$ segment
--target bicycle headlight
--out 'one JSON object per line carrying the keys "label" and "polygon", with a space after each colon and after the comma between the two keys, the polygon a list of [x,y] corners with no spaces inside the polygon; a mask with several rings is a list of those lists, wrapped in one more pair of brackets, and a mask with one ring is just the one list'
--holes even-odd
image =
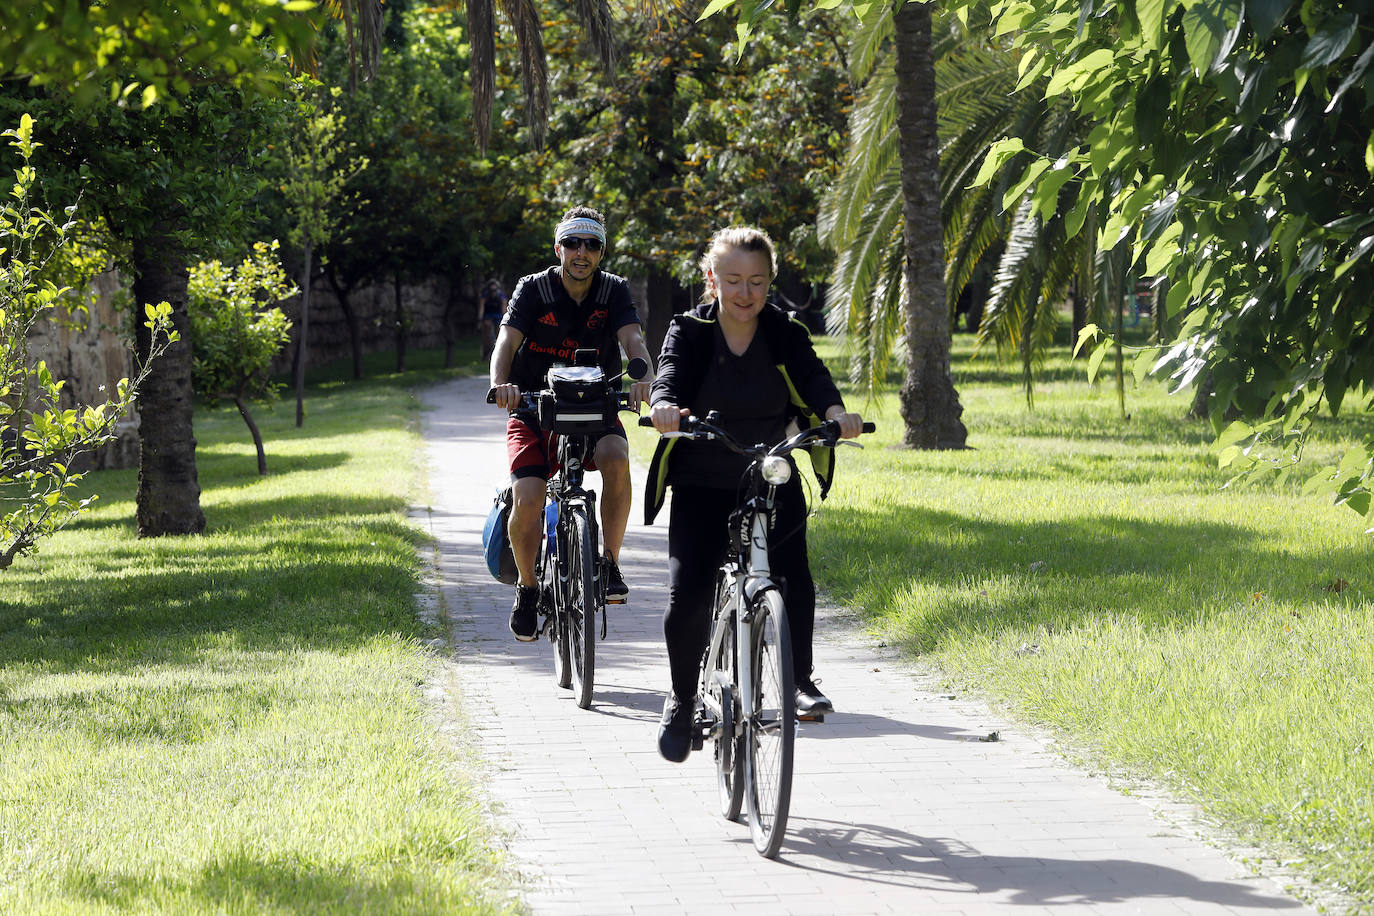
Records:
{"label": "bicycle headlight", "polygon": [[761,468],[762,477],[768,484],[776,486],[783,485],[791,479],[792,473],[792,467],[789,461],[784,457],[776,455],[772,455],[764,458]]}

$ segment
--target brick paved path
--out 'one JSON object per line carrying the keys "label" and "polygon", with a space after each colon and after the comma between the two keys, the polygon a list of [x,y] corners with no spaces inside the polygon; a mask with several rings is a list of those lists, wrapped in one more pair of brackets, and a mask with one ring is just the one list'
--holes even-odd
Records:
{"label": "brick paved path", "polygon": [[[480,558],[481,529],[493,492],[505,480],[503,416],[481,402],[486,382],[467,378],[425,391],[433,533],[437,536],[442,605],[449,616],[463,708],[490,769],[488,786],[534,914],[749,913],[823,914],[902,913],[1306,913],[1311,911],[1191,835],[1155,817],[1147,806],[1066,765],[1038,740],[974,703],[948,698],[833,613],[818,620],[816,658],[826,691],[841,710],[822,725],[804,725],[797,747],[792,815],[780,859],[771,862],[755,855],[746,826],[720,818],[709,750],[675,766],[658,757],[654,735],[668,676],[659,620],[666,600],[665,528],[641,526],[640,482],[622,567],[631,589],[631,604],[611,609],[609,638],[598,645],[593,708],[583,711],[553,681],[550,643],[517,644],[506,629],[511,591],[490,579]],[[1000,742],[979,741],[995,730]]]}

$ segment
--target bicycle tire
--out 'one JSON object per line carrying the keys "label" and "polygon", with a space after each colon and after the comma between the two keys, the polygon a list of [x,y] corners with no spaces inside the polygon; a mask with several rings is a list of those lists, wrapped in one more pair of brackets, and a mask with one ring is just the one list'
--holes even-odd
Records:
{"label": "bicycle tire", "polygon": [[789,812],[796,727],[795,712],[795,684],[793,679],[790,641],[784,605],[776,589],[768,589],[754,599],[750,629],[752,660],[752,707],[745,716],[745,793],[752,837],[756,850],[766,858],[774,858],[781,848]]}
{"label": "bicycle tire", "polygon": [[595,539],[585,508],[577,507],[569,511],[567,566],[567,598],[568,647],[574,697],[578,706],[586,710],[591,704],[594,682],[596,627],[598,598],[595,575]]}
{"label": "bicycle tire", "polygon": [[543,597],[551,602],[548,634],[553,648],[555,678],[558,688],[569,689],[572,685],[572,667],[569,654],[566,603],[558,578],[558,556],[548,554],[546,547],[543,551],[540,580],[543,585]]}
{"label": "bicycle tire", "polygon": [[736,637],[734,615],[728,605],[730,598],[729,583],[723,570],[717,576],[712,621],[724,621],[718,624],[727,628],[720,655],[714,656],[703,672],[703,690],[711,696],[721,711],[714,742],[713,755],[717,773],[721,815],[731,821],[738,821],[743,806],[744,788],[742,730],[739,726],[738,693],[735,671]]}

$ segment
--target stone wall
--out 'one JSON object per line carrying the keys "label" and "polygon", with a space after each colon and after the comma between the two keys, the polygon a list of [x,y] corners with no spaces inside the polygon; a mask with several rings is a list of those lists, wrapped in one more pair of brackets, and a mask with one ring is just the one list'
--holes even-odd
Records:
{"label": "stone wall", "polygon": [[[128,281],[117,270],[100,274],[82,296],[88,313],[71,315],[58,306],[50,319],[37,322],[30,339],[30,360],[45,360],[55,377],[67,380],[61,395],[63,408],[104,401],[120,380],[132,374],[133,364],[128,337],[123,331],[130,294]],[[446,280],[402,287],[401,293],[408,323],[407,348],[411,350],[444,346],[443,320],[452,295],[454,306],[450,317],[457,335],[476,333],[476,292],[465,284],[454,291]],[[329,284],[317,283],[312,291],[309,365],[313,367],[352,356],[347,322]],[[395,292],[391,285],[356,290],[349,299],[360,318],[363,352],[392,351],[395,346]],[[125,418],[118,426],[119,437],[94,456],[95,468],[137,467],[138,459],[137,415]],[[293,323],[293,339],[274,363],[273,372],[289,372],[298,331],[301,296],[281,304]]]}
{"label": "stone wall", "polygon": [[[445,278],[401,287],[401,295],[407,327],[406,346],[408,350],[441,348],[445,345],[444,324],[446,310],[453,304],[449,319],[456,334],[462,336],[476,334],[478,317],[475,280],[464,279],[456,288]],[[309,367],[318,367],[332,361],[350,359],[352,353],[347,320],[332,287],[327,281],[316,281],[312,288],[308,341],[310,353]],[[356,289],[347,297],[359,321],[363,353],[394,351],[396,344],[396,293],[392,284],[383,284]],[[293,323],[291,342],[273,363],[273,372],[289,373],[298,339],[302,298],[298,295],[280,306]]]}
{"label": "stone wall", "polygon": [[[123,328],[127,319],[123,304],[127,302],[127,285],[117,272],[109,271],[99,275],[83,294],[68,293],[68,303],[83,302],[86,312],[76,309],[74,315],[59,305],[52,310],[50,319],[37,321],[29,340],[31,361],[44,360],[55,377],[66,381],[60,396],[61,407],[66,408],[103,402],[111,395],[120,380],[132,374],[133,360]],[[96,468],[137,467],[138,460],[137,414],[122,419],[116,428],[117,438],[95,454],[93,463]]]}

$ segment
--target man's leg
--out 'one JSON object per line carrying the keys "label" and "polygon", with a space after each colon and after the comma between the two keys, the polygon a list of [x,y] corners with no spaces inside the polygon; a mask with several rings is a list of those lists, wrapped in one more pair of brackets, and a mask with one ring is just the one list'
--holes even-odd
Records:
{"label": "man's leg", "polygon": [[618,560],[627,524],[631,501],[631,487],[627,441],[619,435],[609,434],[599,439],[594,452],[594,459],[602,481],[601,518],[602,538],[608,562],[605,564],[606,600],[610,605],[624,603],[628,595],[628,589],[619,570]]}
{"label": "man's leg", "polygon": [[627,441],[619,435],[609,434],[601,437],[594,450],[594,459],[601,476],[602,489],[601,502],[601,519],[602,537],[606,554],[617,563],[627,525],[631,503],[631,486]]}
{"label": "man's leg", "polygon": [[515,480],[513,487],[513,499],[508,528],[511,545],[519,573],[519,586],[536,586],[535,569],[537,554],[539,548],[546,491],[545,480],[537,477],[526,477]]}
{"label": "man's leg", "polygon": [[542,534],[547,471],[546,449],[540,432],[512,416],[507,425],[507,444],[512,476],[512,505],[508,523],[508,533],[518,572],[518,580],[509,626],[518,641],[532,641],[538,637],[538,594],[536,574],[536,560]]}

